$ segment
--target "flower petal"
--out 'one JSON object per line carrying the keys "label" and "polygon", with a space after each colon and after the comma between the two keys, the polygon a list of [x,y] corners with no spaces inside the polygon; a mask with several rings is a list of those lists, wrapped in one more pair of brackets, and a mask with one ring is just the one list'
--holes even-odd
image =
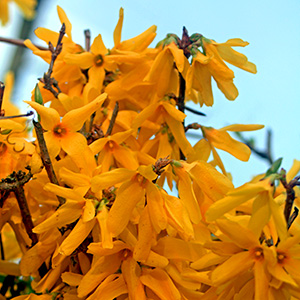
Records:
{"label": "flower petal", "polygon": [[65,115],[62,120],[62,123],[71,131],[77,131],[81,129],[84,123],[92,113],[99,109],[107,97],[107,93],[102,93],[104,94],[99,95],[95,100],[84,106],[76,109],[74,109],[65,114]]}
{"label": "flower petal", "polygon": [[122,7],[121,7],[119,11],[119,19],[114,31],[113,35],[114,39],[114,46],[117,47],[118,47],[121,41],[121,35],[123,23],[124,15],[124,11]]}
{"label": "flower petal", "polygon": [[37,111],[37,112],[41,117],[41,123],[42,127],[46,130],[53,130],[53,127],[58,124],[60,123],[60,118],[59,114],[55,109],[46,107],[35,102],[31,101],[23,101],[28,104]]}
{"label": "flower petal", "polygon": [[82,69],[87,69],[93,66],[94,64],[94,56],[92,53],[88,52],[81,52],[83,53],[74,54],[68,53],[64,56],[64,60],[67,64],[74,65],[75,65],[81,68]]}
{"label": "flower petal", "polygon": [[91,46],[91,52],[95,55],[100,55],[98,54],[105,55],[106,55],[108,51],[103,42],[101,34],[98,34],[98,35],[94,40]]}
{"label": "flower petal", "polygon": [[108,230],[112,233],[113,236],[117,236],[124,230],[128,223],[134,208],[139,201],[143,199],[145,192],[141,186],[139,182],[130,180],[126,182],[118,189],[116,198],[110,211],[108,216],[107,223]]}
{"label": "flower petal", "polygon": [[76,155],[77,154],[84,152],[87,147],[87,141],[85,137],[81,134],[76,132],[68,132],[61,140],[61,146],[64,151],[68,154],[72,156],[72,154]]}
{"label": "flower petal", "polygon": [[217,267],[212,273],[211,277],[213,284],[214,285],[219,286],[240,275],[241,275],[249,269],[254,263],[248,251],[244,251],[246,252],[242,252],[235,254],[222,264]]}

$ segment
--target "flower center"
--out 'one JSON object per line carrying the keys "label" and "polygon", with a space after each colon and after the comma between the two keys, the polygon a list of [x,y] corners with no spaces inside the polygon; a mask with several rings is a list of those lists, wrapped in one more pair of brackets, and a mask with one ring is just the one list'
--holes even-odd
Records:
{"label": "flower center", "polygon": [[277,253],[277,259],[279,264],[280,262],[280,264],[284,262],[284,260],[286,257],[284,253]]}
{"label": "flower center", "polygon": [[102,55],[98,55],[94,57],[94,62],[96,66],[102,66],[104,61],[103,56]]}
{"label": "flower center", "polygon": [[0,143],[0,155],[6,154],[5,153],[7,150],[7,145],[5,143],[1,142]]}
{"label": "flower center", "polygon": [[260,260],[263,259],[264,255],[263,254],[263,249],[258,247],[256,248],[255,248],[253,252],[254,256],[255,261],[256,260]]}
{"label": "flower center", "polygon": [[62,137],[67,134],[67,129],[60,124],[59,124],[55,126],[53,130],[54,135],[58,137]]}

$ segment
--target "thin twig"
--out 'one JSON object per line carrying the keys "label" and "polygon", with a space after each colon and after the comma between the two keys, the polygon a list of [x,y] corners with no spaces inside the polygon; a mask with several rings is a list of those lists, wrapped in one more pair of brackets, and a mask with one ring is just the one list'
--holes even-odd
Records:
{"label": "thin twig", "polygon": [[119,110],[119,106],[118,102],[116,102],[112,115],[109,126],[105,135],[106,136],[107,136],[111,135],[116,118]]}
{"label": "thin twig", "polygon": [[85,30],[84,29],[85,41],[85,48],[86,52],[89,52],[90,51],[91,39],[91,34],[89,29]]}
{"label": "thin twig", "polygon": [[5,86],[3,82],[0,81],[0,116],[4,116],[5,114],[4,110],[2,108],[3,99]]}
{"label": "thin twig", "polygon": [[263,151],[264,150],[259,150],[255,147],[253,145],[251,141],[251,140],[246,139],[240,132],[235,132],[239,139],[249,147],[251,151],[260,157],[268,161],[269,164],[272,165],[274,161],[271,155],[271,131],[268,131],[267,144],[267,149]]}
{"label": "thin twig", "polygon": [[27,112],[29,113],[17,115],[11,116],[0,116],[0,120],[5,119],[11,119],[23,117],[27,117],[32,115],[35,113],[32,111]]}
{"label": "thin twig", "polygon": [[281,175],[280,181],[286,190],[286,198],[284,210],[284,215],[288,228],[292,223],[298,214],[298,211],[296,211],[294,216],[294,212],[291,217],[291,212],[295,198],[296,198],[295,194],[294,187],[300,185],[300,176],[298,176],[293,179],[288,183],[287,184],[286,177],[286,171],[282,168],[280,173]]}
{"label": "thin twig", "polygon": [[17,176],[15,176],[17,185],[15,189],[13,191],[17,200],[22,218],[23,223],[25,227],[27,233],[32,242],[32,246],[34,246],[38,241],[37,235],[32,231],[33,227],[34,227],[30,212],[28,206],[25,195],[23,187],[24,186],[19,183]]}
{"label": "thin twig", "polygon": [[185,104],[184,108],[188,111],[193,113],[197,115],[204,116],[205,116],[207,115],[201,112],[186,106]]}
{"label": "thin twig", "polygon": [[[52,163],[49,154],[44,138],[43,131],[43,129],[40,123],[33,120],[33,124],[35,129],[36,134],[40,149],[42,162],[45,167],[48,177],[51,183],[58,185],[59,185],[56,175],[54,171]],[[57,196],[58,200],[60,204],[61,205],[65,203],[65,199],[63,197]]]}
{"label": "thin twig", "polygon": [[[2,37],[0,37],[0,42],[4,42],[10,44],[23,47],[26,48],[27,48],[25,44],[24,45],[24,40],[18,39],[14,39]],[[34,46],[41,50],[50,50],[46,47],[45,47],[34,44]]]}
{"label": "thin twig", "polygon": [[38,79],[43,83],[44,83],[44,88],[48,90],[57,98],[59,94],[61,91],[58,85],[58,82],[50,75],[52,74],[55,61],[62,50],[62,40],[65,34],[65,30],[66,28],[64,23],[63,23],[59,33],[59,35],[56,47],[54,48],[53,44],[49,41],[49,49],[52,55],[51,56],[51,60],[47,73],[44,73],[44,74],[43,78]]}
{"label": "thin twig", "polygon": [[185,132],[186,132],[190,129],[195,129],[196,130],[201,128],[201,125],[197,123],[193,123],[188,125],[185,127]]}

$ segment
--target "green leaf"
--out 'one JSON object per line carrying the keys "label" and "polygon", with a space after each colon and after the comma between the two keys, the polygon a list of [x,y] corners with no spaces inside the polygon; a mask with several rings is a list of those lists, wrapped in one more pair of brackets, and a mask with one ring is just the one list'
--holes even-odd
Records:
{"label": "green leaf", "polygon": [[[45,105],[44,104],[41,92],[39,88],[38,84],[36,84],[34,92],[34,98],[35,102],[36,102],[41,105]],[[38,120],[40,123],[41,119],[39,113],[38,116]]]}
{"label": "green leaf", "polygon": [[45,105],[44,104],[41,92],[39,88],[38,84],[36,84],[34,92],[34,96],[35,102],[36,102],[41,105]]}
{"label": "green leaf", "polygon": [[282,161],[283,158],[280,158],[276,160],[267,171],[265,177],[267,177],[271,175],[272,174],[278,173],[277,172],[279,169],[281,165]]}
{"label": "green leaf", "polygon": [[1,130],[0,133],[2,135],[7,135],[13,130],[7,129],[3,130]]}

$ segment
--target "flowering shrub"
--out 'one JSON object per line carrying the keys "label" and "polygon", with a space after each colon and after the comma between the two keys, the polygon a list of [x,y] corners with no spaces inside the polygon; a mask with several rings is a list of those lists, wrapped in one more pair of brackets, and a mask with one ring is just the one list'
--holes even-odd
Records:
{"label": "flowering shrub", "polygon": [[[33,112],[23,115],[9,101],[13,78],[11,73],[6,77],[5,86],[1,84],[0,150],[1,196],[0,206],[1,250],[0,273],[4,274],[0,294],[15,299],[154,299],[179,299],[300,299],[300,234],[298,214],[300,177],[296,176],[300,168],[300,161],[295,161],[291,171],[280,170],[281,159],[274,162],[266,172],[235,189],[217,150],[225,151],[242,161],[247,161],[252,151],[246,144],[232,138],[229,133],[262,129],[262,125],[235,124],[219,129],[195,123],[186,125],[185,120],[188,100],[210,107],[214,104],[211,83],[212,78],[227,99],[234,100],[239,94],[233,82],[234,74],[227,63],[256,74],[256,66],[232,47],[246,47],[248,43],[240,39],[231,39],[224,43],[218,43],[197,33],[189,35],[185,27],[181,38],[171,33],[154,48],[149,48],[156,35],[156,26],[151,27],[136,37],[122,42],[123,9],[120,9],[119,20],[114,31],[114,48],[107,49],[100,34],[90,44],[90,33],[86,31],[86,46],[82,47],[72,40],[72,25],[63,9],[58,7],[58,14],[62,27],[59,33],[39,27],[34,34],[48,44],[48,48],[35,45],[29,40],[24,41],[25,45],[49,64],[49,68],[33,90],[31,101],[24,101],[35,111],[37,118],[33,120],[34,140],[29,142],[26,118]],[[203,136],[193,147],[186,137],[186,131],[200,129]]]}

